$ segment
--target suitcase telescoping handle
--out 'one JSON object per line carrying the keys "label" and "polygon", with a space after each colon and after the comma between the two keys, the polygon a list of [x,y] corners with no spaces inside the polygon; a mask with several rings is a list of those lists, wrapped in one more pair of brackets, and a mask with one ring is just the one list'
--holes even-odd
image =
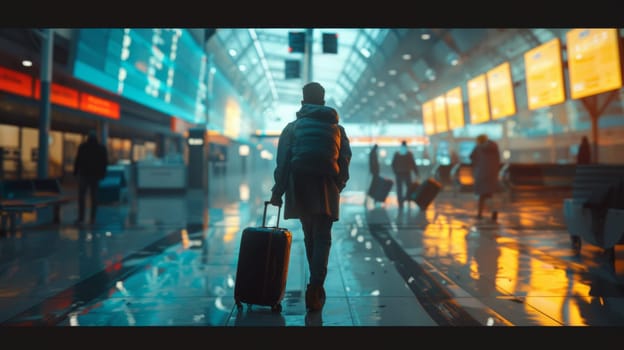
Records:
{"label": "suitcase telescoping handle", "polygon": [[[270,203],[270,201],[265,201],[264,204],[264,208],[262,224],[263,227],[266,227],[266,220],[267,208]],[[275,227],[278,228],[279,226],[279,222],[281,209],[281,205],[279,206],[278,207],[278,211],[277,216],[276,223]]]}

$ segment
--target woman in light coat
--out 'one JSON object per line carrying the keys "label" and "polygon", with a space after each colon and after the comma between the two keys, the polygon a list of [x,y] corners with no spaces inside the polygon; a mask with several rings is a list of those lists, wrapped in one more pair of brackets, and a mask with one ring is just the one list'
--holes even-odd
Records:
{"label": "woman in light coat", "polygon": [[[472,166],[474,182],[474,192],[478,197],[478,209],[477,218],[481,220],[486,201],[492,198],[493,193],[499,190],[499,183],[498,176],[500,168],[500,153],[497,143],[489,139],[486,134],[480,134],[476,140],[477,143],[470,155]],[[489,204],[493,220],[496,220],[497,212],[493,207],[492,203]]]}

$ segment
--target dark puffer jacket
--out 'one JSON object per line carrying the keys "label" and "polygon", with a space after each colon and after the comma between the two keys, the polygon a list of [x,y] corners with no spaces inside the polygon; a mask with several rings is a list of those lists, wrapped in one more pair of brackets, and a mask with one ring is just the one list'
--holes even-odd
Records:
{"label": "dark puffer jacket", "polygon": [[337,176],[339,172],[338,160],[341,142],[340,131],[338,124],[338,115],[334,109],[320,105],[304,104],[301,109],[297,114],[297,119],[294,123],[293,136],[291,166],[295,171],[305,172],[311,174]]}
{"label": "dark puffer jacket", "polygon": [[[297,113],[297,120],[291,122],[283,129],[279,139],[276,160],[277,164],[274,173],[275,184],[272,189],[273,195],[278,198],[285,194],[284,209],[284,219],[299,218],[303,215],[324,214],[329,216],[335,221],[339,219],[340,192],[344,189],[349,178],[349,166],[352,154],[348,138],[343,127],[338,124],[339,119],[338,114],[333,108],[321,105],[303,104],[301,109]],[[324,168],[328,171],[324,174],[303,169],[295,171],[293,167],[293,157],[295,146],[304,148],[296,152],[300,154],[314,151],[319,157],[319,163],[311,163],[311,169]],[[340,139],[329,142],[332,138],[320,137],[321,132],[329,132],[333,128],[337,128]],[[302,121],[306,121],[298,126],[307,126],[296,132],[297,124]],[[334,126],[330,128],[322,127],[319,123],[327,123]],[[299,142],[295,141],[295,133],[301,138]],[[316,136],[327,141],[321,141],[315,140]],[[337,157],[333,155],[337,148]]]}

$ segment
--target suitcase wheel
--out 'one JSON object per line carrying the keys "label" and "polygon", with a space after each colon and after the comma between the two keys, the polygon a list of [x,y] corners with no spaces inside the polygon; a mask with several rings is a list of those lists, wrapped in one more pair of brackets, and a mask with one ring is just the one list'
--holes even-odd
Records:
{"label": "suitcase wheel", "polygon": [[277,304],[272,306],[271,309],[274,312],[278,312],[278,313],[282,311],[282,307],[281,303],[279,303]]}

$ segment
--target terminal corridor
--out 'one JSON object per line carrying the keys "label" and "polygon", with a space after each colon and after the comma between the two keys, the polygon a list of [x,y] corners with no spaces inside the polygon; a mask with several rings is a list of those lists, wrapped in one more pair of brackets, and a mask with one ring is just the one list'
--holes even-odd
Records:
{"label": "terminal corridor", "polygon": [[[268,200],[272,183],[271,166],[249,170],[245,174],[211,175],[207,192],[190,189],[181,194],[143,194],[130,190],[128,203],[101,206],[96,225],[75,226],[76,203],[63,206],[61,225],[29,225],[0,237],[0,323],[4,326],[134,326],[271,327],[324,326],[353,327],[488,326],[624,326],[623,282],[603,251],[586,243],[576,255],[563,222],[560,196],[510,198],[505,192],[495,195],[500,210],[498,220],[475,219],[476,201],[471,193],[457,192],[447,185],[433,203],[424,213],[413,203],[399,212],[394,191],[383,205],[371,203],[365,194],[370,179],[364,164],[354,162],[351,179],[341,196],[341,219],[334,226],[326,289],[328,301],[320,312],[306,312],[304,294],[308,273],[299,221],[281,219],[279,226],[291,229],[293,236],[287,284],[281,312],[272,312],[268,306],[236,307],[233,295],[240,238],[243,228],[261,225],[264,200]],[[268,206],[268,226],[275,225],[277,208]]]}

